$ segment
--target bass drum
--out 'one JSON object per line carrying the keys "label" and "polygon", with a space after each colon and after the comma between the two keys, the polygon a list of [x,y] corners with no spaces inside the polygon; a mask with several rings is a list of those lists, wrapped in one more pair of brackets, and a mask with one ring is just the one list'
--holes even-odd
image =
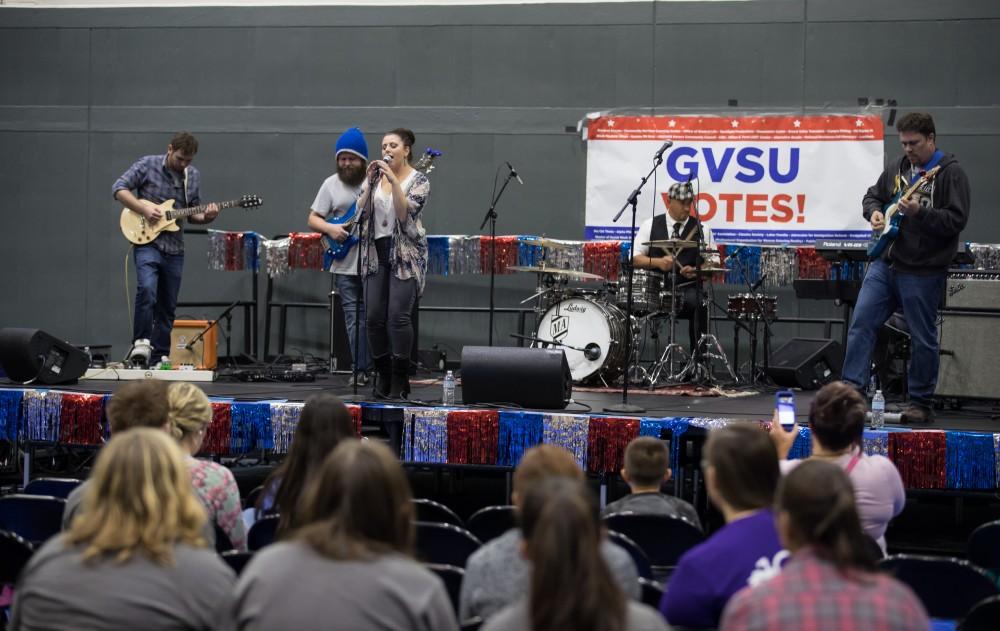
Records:
{"label": "bass drum", "polygon": [[574,383],[605,380],[609,385],[623,373],[626,361],[625,341],[626,337],[625,314],[615,306],[580,297],[572,297],[555,304],[544,313],[539,323],[536,337],[543,342],[559,342],[582,350],[564,348]]}

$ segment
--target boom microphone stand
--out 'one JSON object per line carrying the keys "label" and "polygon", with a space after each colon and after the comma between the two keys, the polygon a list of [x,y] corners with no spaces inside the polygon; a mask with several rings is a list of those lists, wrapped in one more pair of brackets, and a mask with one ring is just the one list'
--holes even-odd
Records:
{"label": "boom microphone stand", "polygon": [[[631,259],[627,269],[627,286],[625,352],[626,362],[623,381],[622,403],[604,407],[604,411],[623,413],[641,413],[647,411],[640,406],[628,403],[629,377],[632,370],[633,359],[632,355],[633,335],[632,318],[633,296],[633,265]],[[631,205],[631,222],[629,255],[630,259],[634,256],[634,248],[636,225],[637,201],[643,187],[650,177],[663,162],[662,155],[672,145],[672,141],[666,141],[655,154],[652,167],[639,184],[630,194],[625,203],[615,216],[612,221],[617,222],[626,209]]]}
{"label": "boom microphone stand", "polygon": [[495,308],[495,270],[496,264],[495,251],[496,225],[497,215],[495,208],[505,189],[513,178],[517,176],[516,172],[511,168],[505,180],[498,193],[492,198],[490,206],[479,228],[481,232],[488,221],[490,224],[490,235],[491,239],[490,254],[490,280],[489,303],[489,323],[488,346],[492,346],[493,342],[493,327]]}

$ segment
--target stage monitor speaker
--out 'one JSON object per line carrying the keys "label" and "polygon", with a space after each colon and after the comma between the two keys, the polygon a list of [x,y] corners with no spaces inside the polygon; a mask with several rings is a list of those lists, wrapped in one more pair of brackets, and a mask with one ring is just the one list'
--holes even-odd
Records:
{"label": "stage monitor speaker", "polygon": [[1000,351],[1000,339],[996,334],[996,328],[1000,321],[1000,313],[965,313],[942,311],[940,331],[940,359],[936,395],[944,397],[999,399],[996,367]]}
{"label": "stage monitor speaker", "polygon": [[88,357],[85,352],[38,329],[22,328],[2,328],[0,332],[0,362],[9,379],[22,384],[35,383],[50,385],[74,383],[86,372],[89,364]]}
{"label": "stage monitor speaker", "polygon": [[816,389],[840,377],[843,360],[843,353],[839,342],[828,339],[794,338],[772,353],[769,360],[768,374],[778,386],[797,387],[806,390]]}
{"label": "stage monitor speaker", "polygon": [[568,405],[572,390],[572,380],[569,367],[563,349],[467,346],[462,349],[461,371],[462,385],[462,399],[465,404],[486,403],[512,403],[526,408],[549,409],[563,409]]}

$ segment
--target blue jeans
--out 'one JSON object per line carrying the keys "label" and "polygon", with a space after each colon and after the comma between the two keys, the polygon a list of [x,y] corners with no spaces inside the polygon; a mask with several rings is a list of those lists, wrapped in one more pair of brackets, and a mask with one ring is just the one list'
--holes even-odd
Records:
{"label": "blue jeans", "polygon": [[[349,343],[353,361],[359,372],[367,372],[370,367],[370,357],[367,340],[365,309],[362,297],[362,283],[358,275],[334,274],[334,281],[337,292],[340,296]],[[355,347],[355,332],[354,328],[356,321],[359,325],[358,338],[358,348]],[[356,309],[360,306],[359,312],[360,318],[356,318]]]}
{"label": "blue jeans", "polygon": [[171,255],[160,252],[153,244],[134,247],[134,260],[137,276],[137,287],[133,326],[134,340],[145,338],[150,340],[154,353],[150,360],[154,363],[170,353],[170,340],[182,275],[184,258],[183,254]]}
{"label": "blue jeans", "polygon": [[946,277],[944,273],[926,276],[896,271],[880,259],[870,264],[860,292],[850,326],[842,375],[843,380],[862,390],[868,387],[870,378],[871,358],[878,330],[898,308],[902,308],[911,336],[911,354],[908,372],[908,386],[910,401],[929,407],[933,402],[939,366],[939,339],[936,325],[937,311]]}

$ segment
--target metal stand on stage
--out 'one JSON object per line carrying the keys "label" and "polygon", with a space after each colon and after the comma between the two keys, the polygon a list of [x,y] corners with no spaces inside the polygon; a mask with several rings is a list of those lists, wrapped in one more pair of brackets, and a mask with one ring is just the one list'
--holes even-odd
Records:
{"label": "metal stand on stage", "polygon": [[[680,374],[674,372],[674,366],[678,363],[687,363],[687,355],[682,345],[676,343],[676,330],[677,311],[680,306],[680,301],[677,293],[676,276],[671,270],[671,279],[669,329],[668,343],[652,371],[650,375],[650,387],[654,387],[660,379],[665,367],[666,371],[666,380],[671,381],[678,379]],[[654,245],[662,249],[670,255],[674,261],[683,248],[696,246],[693,241],[671,239],[660,241],[651,241],[646,245]]]}

